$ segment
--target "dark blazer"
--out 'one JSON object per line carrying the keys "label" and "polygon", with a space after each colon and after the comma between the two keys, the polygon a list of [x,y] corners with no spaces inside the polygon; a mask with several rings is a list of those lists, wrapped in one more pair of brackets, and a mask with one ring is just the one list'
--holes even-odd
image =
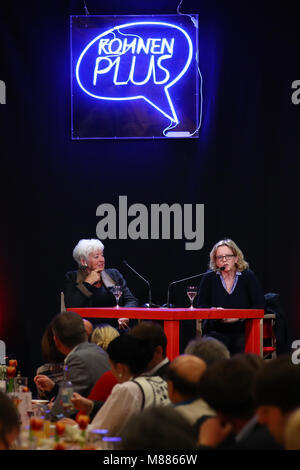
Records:
{"label": "dark blazer", "polygon": [[[82,396],[87,397],[93,387],[102,374],[110,369],[107,353],[101,348],[95,344],[87,342],[82,342],[65,358],[65,364],[68,368],[69,379],[72,383],[74,391],[80,393]],[[64,413],[60,403],[60,394],[58,393],[51,411],[51,415],[54,420],[57,414]]]}
{"label": "dark blazer", "polygon": [[93,307],[106,307],[115,306],[116,304],[115,298],[111,292],[111,288],[115,285],[120,285],[122,289],[122,294],[119,305],[126,307],[138,307],[138,300],[133,295],[128,287],[124,278],[120,272],[116,269],[106,269],[101,272],[101,276],[104,288],[102,299],[97,294],[98,288],[84,282],[87,275],[83,270],[74,271],[66,273],[63,292],[64,292],[64,299],[66,308]]}

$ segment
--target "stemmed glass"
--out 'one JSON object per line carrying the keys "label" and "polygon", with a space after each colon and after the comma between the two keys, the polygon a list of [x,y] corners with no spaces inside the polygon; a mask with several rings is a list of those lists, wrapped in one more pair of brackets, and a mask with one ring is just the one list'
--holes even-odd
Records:
{"label": "stemmed glass", "polygon": [[117,302],[116,308],[119,308],[119,300],[122,294],[122,291],[121,286],[117,285],[115,285],[114,287],[113,285],[112,292],[115,297],[116,301],[116,304]]}
{"label": "stemmed glass", "polygon": [[195,286],[188,286],[187,289],[187,296],[189,297],[190,303],[191,303],[190,308],[193,308],[193,302],[196,296],[197,292],[197,287]]}

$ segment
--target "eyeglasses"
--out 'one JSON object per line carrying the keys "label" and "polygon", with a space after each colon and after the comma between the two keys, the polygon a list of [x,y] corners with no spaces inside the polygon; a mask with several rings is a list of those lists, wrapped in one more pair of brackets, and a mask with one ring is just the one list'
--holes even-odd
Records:
{"label": "eyeglasses", "polygon": [[234,254],[227,254],[229,255],[224,255],[216,256],[216,258],[218,261],[222,261],[224,258],[226,262],[228,260],[235,256]]}

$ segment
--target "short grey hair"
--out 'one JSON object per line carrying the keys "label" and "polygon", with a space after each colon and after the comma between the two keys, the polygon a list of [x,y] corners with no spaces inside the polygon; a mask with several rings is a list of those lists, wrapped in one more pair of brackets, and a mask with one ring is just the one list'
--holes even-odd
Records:
{"label": "short grey hair", "polygon": [[104,250],[104,246],[102,242],[100,240],[96,239],[81,239],[75,247],[73,251],[73,257],[76,262],[80,265],[80,260],[83,259],[87,261],[90,254],[99,250],[103,251]]}
{"label": "short grey hair", "polygon": [[205,361],[208,367],[215,363],[225,359],[230,359],[230,353],[227,347],[220,341],[215,338],[207,336],[205,336],[198,339],[194,339],[189,342],[185,349],[184,353],[194,355]]}

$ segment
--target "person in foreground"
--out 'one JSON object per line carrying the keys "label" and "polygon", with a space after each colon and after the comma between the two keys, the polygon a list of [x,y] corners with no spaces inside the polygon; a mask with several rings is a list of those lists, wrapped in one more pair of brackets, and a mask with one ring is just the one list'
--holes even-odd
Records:
{"label": "person in foreground", "polygon": [[176,411],[180,413],[192,426],[201,418],[211,416],[215,416],[215,413],[202,398],[199,397],[199,384],[204,373],[207,368],[206,363],[201,359],[193,355],[186,354],[176,357],[171,363],[168,372],[168,392],[170,400],[173,404]]}
{"label": "person in foreground", "polygon": [[255,387],[255,402],[257,409],[257,418],[260,423],[265,425],[276,441],[280,446],[284,447],[285,443],[285,434],[289,420],[296,409],[300,407],[300,364],[293,364],[291,354],[285,354],[266,362],[264,366],[258,375]]}
{"label": "person in foreground", "polygon": [[122,440],[121,449],[126,450],[193,450],[197,450],[197,441],[194,436],[192,426],[186,421],[182,415],[177,412],[169,405],[164,407],[156,407],[149,408],[131,417],[121,433]]}
{"label": "person in foreground", "polygon": [[20,417],[16,408],[11,399],[7,395],[0,391],[0,450],[9,450],[14,442],[18,437],[20,433],[20,429],[21,425]]}
{"label": "person in foreground", "polygon": [[[216,243],[210,253],[210,270],[203,276],[200,284],[195,302],[195,307],[206,308],[247,309],[264,309],[264,297],[262,288],[257,278],[245,260],[242,252],[232,239],[225,239]],[[220,340],[226,345],[232,355],[244,351],[245,343],[244,320],[236,319],[224,319],[220,320],[203,320],[203,333]]]}
{"label": "person in foreground", "polygon": [[277,450],[279,447],[265,425],[258,421],[255,411],[255,403],[253,389],[256,379],[263,367],[263,361],[261,357],[247,354],[239,354],[231,358],[217,362],[205,371],[199,385],[200,396],[217,412],[216,417],[206,419],[199,427],[199,442],[200,448],[208,448],[239,450]]}
{"label": "person in foreground", "polygon": [[[96,382],[102,374],[110,369],[107,354],[97,345],[87,341],[87,335],[82,318],[77,313],[68,311],[59,314],[52,320],[52,326],[54,341],[57,348],[61,353],[65,355],[64,363],[68,369],[69,379],[72,383],[74,391],[80,393],[84,396],[87,396]],[[52,397],[56,397],[51,410],[51,419],[56,420],[58,415],[63,413],[58,385],[46,375],[36,375],[34,381],[38,389],[45,390],[50,393]]]}
{"label": "person in foreground", "polygon": [[[64,289],[64,300],[66,308],[93,307],[112,307],[116,306],[116,300],[112,292],[113,286],[118,285],[121,287],[122,293],[119,303],[120,306],[127,307],[138,307],[138,300],[134,297],[121,273],[116,269],[109,268],[105,269],[104,246],[100,240],[96,239],[83,239],[78,242],[73,251],[73,257],[78,265],[78,270],[67,272],[65,276]],[[110,323],[113,327],[127,328],[128,324],[128,319],[122,318],[118,319],[110,319],[100,319],[101,322]]]}
{"label": "person in foreground", "polygon": [[[118,382],[113,388],[110,394],[103,405],[95,416],[90,425],[91,429],[107,429],[112,436],[120,435],[119,434],[131,415],[151,406],[164,406],[170,403],[167,391],[167,383],[159,376],[155,376],[147,377],[142,375],[153,356],[153,349],[148,341],[143,340],[130,334],[126,333],[118,337],[111,341],[107,349],[111,369]],[[79,398],[77,394],[74,394],[73,404]],[[68,418],[65,423],[72,423]]]}

